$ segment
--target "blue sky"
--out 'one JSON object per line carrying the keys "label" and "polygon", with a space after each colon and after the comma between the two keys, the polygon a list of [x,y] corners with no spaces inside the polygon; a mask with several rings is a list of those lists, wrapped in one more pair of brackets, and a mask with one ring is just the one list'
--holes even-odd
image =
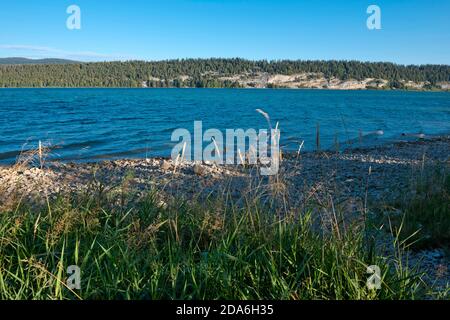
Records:
{"label": "blue sky", "polygon": [[[14,0],[0,3],[0,57],[21,56],[34,58],[53,57],[92,61],[135,59],[154,60],[194,57],[239,57],[253,59],[353,59],[367,61],[390,61],[403,64],[450,64],[450,0],[444,0],[296,0],[127,0],[44,0],[36,1]],[[370,4],[379,5],[382,13],[382,30],[371,30],[366,27],[367,14],[366,9]],[[77,4],[81,10],[81,30],[70,30],[66,28],[67,6]]]}

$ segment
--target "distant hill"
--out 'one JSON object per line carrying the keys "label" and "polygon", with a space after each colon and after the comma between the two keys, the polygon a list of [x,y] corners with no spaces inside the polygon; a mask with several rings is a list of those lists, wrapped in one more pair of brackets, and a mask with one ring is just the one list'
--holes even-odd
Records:
{"label": "distant hill", "polygon": [[193,59],[150,61],[129,61],[78,63],[69,60],[53,59],[34,60],[20,58],[0,59],[0,87],[139,87],[149,88],[154,87],[239,88],[304,88],[357,90],[368,89],[450,90],[450,65],[401,65],[385,62],[283,60],[268,61],[264,60],[254,61],[236,58],[232,59]]}
{"label": "distant hill", "polygon": [[68,64],[79,63],[79,62],[71,60],[63,59],[50,58],[42,59],[32,59],[17,57],[11,57],[9,58],[0,58],[0,64],[7,65],[15,65],[36,64]]}

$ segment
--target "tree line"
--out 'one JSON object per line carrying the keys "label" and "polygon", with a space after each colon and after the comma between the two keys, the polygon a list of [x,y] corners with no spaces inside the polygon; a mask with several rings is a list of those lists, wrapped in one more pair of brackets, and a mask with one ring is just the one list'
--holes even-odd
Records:
{"label": "tree line", "polygon": [[149,87],[239,87],[239,82],[222,78],[237,75],[246,74],[250,76],[262,73],[291,75],[302,73],[322,73],[326,79],[334,77],[343,80],[353,79],[360,80],[367,78],[383,79],[388,80],[391,87],[401,87],[401,81],[428,82],[431,87],[442,81],[450,81],[450,65],[401,65],[390,63],[380,62],[338,61],[302,61],[298,60],[254,61],[236,58],[234,59],[186,59],[149,62],[141,61],[109,62],[57,64],[40,64],[0,65],[0,87],[140,87],[144,84]]}

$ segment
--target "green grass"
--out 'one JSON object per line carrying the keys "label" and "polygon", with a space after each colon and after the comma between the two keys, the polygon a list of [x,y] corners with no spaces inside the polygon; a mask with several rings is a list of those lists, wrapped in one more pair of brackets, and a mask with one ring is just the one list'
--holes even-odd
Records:
{"label": "green grass", "polygon": [[[226,201],[205,201],[201,203],[174,201],[163,207],[158,206],[153,193],[139,203],[126,209],[109,205],[107,200],[94,197],[83,199],[60,199],[39,210],[20,204],[14,209],[0,212],[0,299],[409,299],[420,298],[424,288],[418,275],[401,265],[397,257],[385,257],[378,254],[369,243],[363,228],[357,228],[352,232],[337,232],[326,234],[314,231],[313,210],[288,213],[282,218],[257,203],[249,202],[239,208]],[[66,268],[72,264],[81,267],[81,290],[69,290],[66,285]],[[381,269],[382,285],[380,290],[368,290],[366,267],[377,264]]]}
{"label": "green grass", "polygon": [[439,167],[424,171],[416,180],[413,187],[414,192],[413,195],[408,195],[392,204],[389,209],[395,209],[397,213],[392,220],[394,226],[402,241],[408,241],[411,248],[417,250],[423,249],[442,248],[448,251],[450,248],[450,171],[446,168]]}

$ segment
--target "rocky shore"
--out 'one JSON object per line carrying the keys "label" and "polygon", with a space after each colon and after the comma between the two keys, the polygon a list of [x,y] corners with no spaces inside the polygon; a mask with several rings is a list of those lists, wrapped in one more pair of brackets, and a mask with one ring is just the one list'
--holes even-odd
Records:
{"label": "rocky shore", "polygon": [[45,163],[42,167],[31,166],[27,163],[0,167],[0,203],[14,196],[20,195],[30,199],[40,198],[44,195],[52,198],[59,194],[84,192],[99,186],[112,190],[124,186],[140,195],[151,189],[155,189],[163,193],[188,199],[200,195],[207,196],[220,194],[226,192],[237,199],[253,190],[259,191],[269,189],[285,194],[291,205],[297,206],[303,202],[310,193],[332,193],[335,200],[363,197],[367,196],[370,201],[379,201],[394,197],[407,191],[409,182],[426,167],[437,164],[448,166],[450,157],[450,137],[446,136],[427,140],[397,143],[376,147],[351,149],[341,152],[311,152],[283,155],[278,176],[272,177],[260,176],[258,166],[230,165],[221,166],[211,163],[198,163],[158,158],[135,160],[118,160],[95,163],[65,163],[55,162]]}
{"label": "rocky shore", "polygon": [[[340,152],[313,152],[284,155],[278,175],[271,177],[260,176],[258,167],[244,165],[220,166],[210,163],[176,162],[168,159],[157,158],[137,160],[120,160],[97,163],[46,163],[42,167],[30,166],[26,163],[0,168],[0,207],[6,207],[20,199],[38,203],[67,194],[88,194],[94,192],[109,192],[113,194],[127,194],[132,202],[152,190],[156,190],[159,197],[160,205],[164,205],[172,197],[183,198],[187,200],[211,197],[223,197],[237,202],[250,198],[258,198],[275,208],[282,207],[286,211],[307,207],[311,200],[323,207],[331,206],[345,212],[344,222],[362,219],[361,213],[368,204],[375,203],[379,205],[415,192],[411,186],[425,168],[438,166],[447,168],[450,163],[450,135],[437,138],[410,142],[404,142],[362,149],[353,149]],[[408,259],[417,263],[430,278],[430,282],[437,282],[440,288],[448,287],[450,262],[443,250],[436,249],[409,254]]]}

